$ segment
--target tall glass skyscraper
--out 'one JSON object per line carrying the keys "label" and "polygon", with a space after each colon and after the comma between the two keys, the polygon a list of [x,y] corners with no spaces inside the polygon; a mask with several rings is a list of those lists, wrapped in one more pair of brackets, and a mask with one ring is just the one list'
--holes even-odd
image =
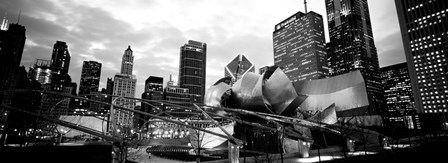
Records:
{"label": "tall glass skyscraper", "polygon": [[369,107],[364,110],[358,110],[357,115],[377,115],[383,113],[384,103],[383,90],[381,84],[379,64],[377,53],[377,50],[374,43],[370,18],[367,0],[325,0],[326,6],[330,40],[327,46],[328,57],[330,70],[330,75],[335,76],[357,70],[359,69],[365,81],[369,102]]}
{"label": "tall glass skyscraper", "polygon": [[205,92],[206,72],[206,51],[207,47],[205,43],[189,40],[187,44],[183,45],[180,49],[180,56],[179,79],[179,86],[182,88],[188,88],[189,92],[191,95],[191,102],[198,103],[203,103],[204,96]]}
{"label": "tall glass skyscraper", "polygon": [[102,64],[98,62],[94,61],[84,61],[83,64],[81,75],[79,90],[79,95],[88,94],[99,91],[99,85],[101,72],[101,68]]}
{"label": "tall glass skyscraper", "polygon": [[[20,65],[24,48],[26,37],[26,30],[24,26],[17,24],[8,24],[6,19],[3,19],[3,22],[0,28],[0,86],[0,90],[14,89],[16,85],[16,78],[18,73],[17,71]],[[10,106],[12,97],[5,93],[0,94],[0,104]],[[4,124],[6,121],[8,113],[5,109],[0,109],[0,130],[3,130]]]}
{"label": "tall glass skyscraper", "polygon": [[322,16],[312,11],[307,13],[298,12],[286,19],[276,25],[273,34],[274,60],[274,64],[282,69],[292,82],[296,82],[305,80],[325,78],[328,74],[328,70],[325,46],[325,39],[323,21]]}
{"label": "tall glass skyscraper", "polygon": [[444,0],[395,0],[402,37],[412,85],[415,101],[416,108],[418,113],[447,113],[448,97],[448,54],[448,1]]}

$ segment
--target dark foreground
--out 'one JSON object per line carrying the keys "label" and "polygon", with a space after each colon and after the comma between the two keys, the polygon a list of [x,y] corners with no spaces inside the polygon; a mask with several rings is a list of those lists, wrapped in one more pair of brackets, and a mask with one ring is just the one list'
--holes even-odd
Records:
{"label": "dark foreground", "polygon": [[[11,162],[25,162],[29,163],[36,162],[62,162],[105,163],[115,162],[116,160],[113,153],[113,147],[110,145],[97,145],[69,146],[46,146],[16,147],[0,147],[0,162],[4,163]],[[447,162],[448,158],[448,140],[445,136],[444,138],[437,138],[410,148],[394,149],[388,149],[376,150],[376,154],[353,156],[346,157],[342,154],[338,154],[341,158],[327,161],[321,160],[321,162],[331,163],[329,162],[359,163],[357,162],[366,163],[404,162],[421,162],[425,163],[440,162]],[[301,161],[294,161],[294,157],[289,157],[285,155],[284,162],[303,162]],[[227,158],[213,161],[205,159],[201,159],[201,161],[210,162],[228,162]],[[171,158],[167,152],[161,157],[170,158],[176,160],[175,158]],[[282,162],[279,158],[267,162]],[[246,162],[253,162],[251,158],[249,155]],[[240,158],[240,162],[244,162],[242,158]],[[324,150],[322,154],[325,155]],[[191,159],[194,160],[193,156]]]}
{"label": "dark foreground", "polygon": [[110,145],[84,145],[80,146],[41,146],[19,147],[0,147],[0,162],[3,163],[41,163],[57,163],[55,162],[64,163],[68,163],[66,162],[75,163],[111,163],[113,159],[113,152],[112,154],[113,147]]}
{"label": "dark foreground", "polygon": [[368,155],[354,156],[346,158],[324,161],[323,162],[341,162],[360,163],[358,162],[367,163],[374,163],[397,162],[395,163],[404,162],[421,162],[425,163],[442,162],[447,162],[448,158],[448,140],[441,140],[439,141],[435,141],[419,145],[419,146],[411,148],[400,149],[386,150],[382,151],[377,154]]}

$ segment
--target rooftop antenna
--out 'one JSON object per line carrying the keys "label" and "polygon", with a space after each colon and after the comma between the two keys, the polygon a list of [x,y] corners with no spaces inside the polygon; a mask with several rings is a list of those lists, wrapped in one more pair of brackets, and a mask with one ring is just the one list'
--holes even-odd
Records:
{"label": "rooftop antenna", "polygon": [[21,15],[21,9],[18,16],[17,25],[19,23]]}
{"label": "rooftop antenna", "polygon": [[307,13],[307,4],[306,0],[304,0],[305,12],[306,15]]}
{"label": "rooftop antenna", "polygon": [[6,17],[7,15],[7,11],[5,11],[5,13],[2,23],[0,27],[0,30],[2,30],[6,31],[8,28],[7,29],[8,21]]}

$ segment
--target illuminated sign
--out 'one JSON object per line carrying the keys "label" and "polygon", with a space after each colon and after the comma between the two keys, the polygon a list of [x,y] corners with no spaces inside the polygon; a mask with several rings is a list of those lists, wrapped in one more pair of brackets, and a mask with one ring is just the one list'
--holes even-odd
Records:
{"label": "illuminated sign", "polygon": [[295,20],[297,19],[295,15],[282,22],[278,24],[277,24],[276,28],[277,30],[289,24]]}

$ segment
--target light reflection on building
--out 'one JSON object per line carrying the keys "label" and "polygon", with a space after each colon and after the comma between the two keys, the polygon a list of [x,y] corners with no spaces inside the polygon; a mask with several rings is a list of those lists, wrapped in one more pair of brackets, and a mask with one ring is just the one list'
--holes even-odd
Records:
{"label": "light reflection on building", "polygon": [[30,68],[29,74],[31,78],[36,80],[37,81],[42,84],[47,84],[51,83],[52,71],[50,68],[50,60],[36,59],[35,63],[34,63],[33,67]]}

